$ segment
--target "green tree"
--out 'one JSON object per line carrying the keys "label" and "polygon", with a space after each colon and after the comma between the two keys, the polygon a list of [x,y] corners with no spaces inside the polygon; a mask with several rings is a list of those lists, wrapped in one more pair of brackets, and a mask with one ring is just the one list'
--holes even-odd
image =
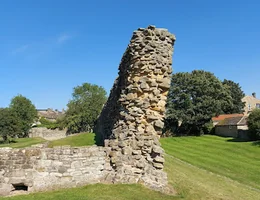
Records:
{"label": "green tree", "polygon": [[101,112],[103,107],[107,99],[106,96],[106,92],[104,88],[99,86],[88,83],[85,83],[80,86],[75,87],[72,96],[72,100],[67,104],[68,109],[67,109],[65,118],[64,122],[66,127],[68,128],[68,132],[73,133],[81,132],[92,131],[96,120]]}
{"label": "green tree", "polygon": [[223,84],[229,90],[232,98],[232,104],[230,104],[230,106],[225,108],[223,111],[223,112],[227,114],[238,113],[243,113],[244,111],[245,102],[242,102],[242,99],[245,95],[241,88],[241,87],[238,83],[232,82],[234,81],[224,79]]}
{"label": "green tree", "polygon": [[252,111],[249,116],[248,119],[247,124],[248,122],[249,131],[249,135],[252,140],[260,140],[260,109],[256,109]]}
{"label": "green tree", "polygon": [[58,129],[63,130],[64,128],[64,124],[63,120],[64,122],[63,116],[58,118],[54,121],[52,121],[45,119],[47,118],[41,117],[39,120],[40,124],[36,126],[39,127],[44,127],[50,129]]}
{"label": "green tree", "polygon": [[8,142],[9,140],[9,138],[13,138],[21,134],[22,133],[20,120],[19,119],[17,116],[11,109],[7,108],[0,108],[0,138],[1,136],[4,142]]}
{"label": "green tree", "polygon": [[10,108],[17,116],[21,123],[22,134],[18,136],[21,137],[27,137],[28,135],[28,133],[33,123],[37,117],[37,111],[35,107],[30,100],[20,94],[12,99],[10,104]]}
{"label": "green tree", "polygon": [[[175,126],[175,134],[196,135],[202,135],[209,125],[212,117],[218,115],[223,112],[223,109],[230,106],[232,100],[229,91],[225,88],[220,80],[212,73],[201,70],[195,70],[190,73],[177,73],[172,76],[171,87],[168,95],[167,106],[166,119],[168,127],[172,129],[171,125]],[[173,124],[170,122],[174,122]]]}

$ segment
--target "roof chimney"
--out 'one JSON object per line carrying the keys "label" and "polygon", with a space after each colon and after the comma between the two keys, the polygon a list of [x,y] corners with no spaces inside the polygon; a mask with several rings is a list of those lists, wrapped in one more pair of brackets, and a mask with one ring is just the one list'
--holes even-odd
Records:
{"label": "roof chimney", "polygon": [[253,91],[252,95],[255,99],[256,97],[256,93],[254,92]]}

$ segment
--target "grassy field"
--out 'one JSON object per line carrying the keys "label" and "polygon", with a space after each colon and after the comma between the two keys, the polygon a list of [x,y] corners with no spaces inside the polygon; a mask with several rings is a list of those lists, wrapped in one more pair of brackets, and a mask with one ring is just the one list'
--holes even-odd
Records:
{"label": "grassy field", "polygon": [[[193,137],[165,138],[161,139],[162,144],[167,153],[166,157],[165,170],[168,175],[169,184],[175,188],[178,193],[178,196],[169,196],[153,191],[147,189],[140,185],[105,185],[103,184],[91,185],[81,188],[69,189],[51,192],[32,194],[24,196],[11,197],[2,199],[15,200],[45,200],[49,199],[62,200],[64,199],[69,200],[79,199],[84,200],[140,200],[146,199],[155,200],[167,200],[169,199],[176,200],[260,200],[259,180],[260,170],[260,146],[250,142],[232,142],[230,138],[224,138],[213,136],[203,136],[201,137]],[[90,140],[88,144],[93,143],[94,137],[91,138],[89,134],[83,134],[72,137],[74,147],[82,144],[81,140]],[[67,142],[58,142],[63,145],[68,144]]]}
{"label": "grassy field", "polygon": [[246,185],[225,177],[208,171],[189,164],[173,157],[166,155],[165,171],[167,172],[169,184],[173,186],[176,190],[181,198],[179,199],[190,200],[260,200],[260,191],[250,188]]}
{"label": "grassy field", "polygon": [[93,133],[82,133],[80,134],[74,135],[61,139],[49,142],[48,147],[52,148],[52,147],[56,146],[60,146],[69,145],[74,147],[81,146],[87,146],[94,145],[95,143],[95,134]]}
{"label": "grassy field", "polygon": [[[48,143],[48,147],[53,148],[51,147],[57,146],[61,146],[68,145],[76,147],[79,146],[87,146],[94,145],[95,143],[95,134],[91,133],[82,133],[80,134],[74,135],[61,139],[53,141],[51,141]],[[32,145],[48,142],[42,138],[18,138],[20,139],[15,139],[12,143],[8,144],[1,144],[0,142],[0,148],[3,147],[20,148],[29,147]]]}
{"label": "grassy field", "polygon": [[152,191],[140,185],[111,185],[97,184],[95,185],[89,185],[85,187],[51,192],[33,194],[26,196],[19,196],[8,198],[3,198],[3,200],[42,200],[147,200],[174,200],[180,198],[165,195],[158,192]]}
{"label": "grassy field", "polygon": [[225,138],[214,136],[204,136],[202,137],[189,137],[167,138],[161,140],[163,146],[167,154],[171,155],[198,167],[220,175],[225,176],[232,179],[240,182],[249,186],[256,188],[260,190],[260,147],[251,142],[235,142],[230,138]]}
{"label": "grassy field", "polygon": [[8,144],[1,144],[0,142],[0,148],[4,147],[19,148],[29,147],[29,146],[41,143],[46,142],[43,138],[17,138],[19,139],[15,139],[12,143]]}

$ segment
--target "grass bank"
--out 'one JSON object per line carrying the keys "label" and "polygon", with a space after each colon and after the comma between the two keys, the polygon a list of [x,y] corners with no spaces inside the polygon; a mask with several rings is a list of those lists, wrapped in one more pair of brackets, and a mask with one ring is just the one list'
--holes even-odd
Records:
{"label": "grass bank", "polygon": [[95,134],[93,133],[80,133],[82,134],[72,135],[62,139],[56,140],[49,142],[48,147],[52,148],[52,147],[56,146],[60,146],[69,145],[73,147],[87,146],[94,145],[95,143]]}
{"label": "grass bank", "polygon": [[[82,133],[80,134],[72,135],[62,139],[51,141],[48,143],[48,147],[52,148],[52,147],[56,146],[60,146],[69,145],[73,147],[86,146],[94,145],[95,143],[95,134],[93,133]],[[29,147],[33,145],[42,143],[47,142],[47,141],[42,138],[17,138],[19,139],[15,139],[9,144],[1,143],[1,140],[0,143],[0,148],[3,147],[20,148]]]}
{"label": "grass bank", "polygon": [[257,191],[249,187],[245,184],[242,184],[238,182],[228,178],[197,167],[188,163],[182,161],[174,157],[167,155],[166,157],[165,170],[168,175],[169,184],[175,188],[179,195],[180,199],[189,200],[259,200],[260,195],[260,191]]}
{"label": "grass bank", "polygon": [[256,188],[260,190],[260,146],[256,145],[252,142],[236,142],[231,138],[226,138],[215,136],[211,136],[207,136],[197,137],[188,137],[166,138],[161,139],[161,142],[167,154],[171,155],[193,165],[198,167],[220,175],[225,176],[232,179],[252,187]]}
{"label": "grass bank", "polygon": [[140,185],[126,185],[122,184],[118,185],[111,185],[98,184],[94,185],[90,185],[80,188],[69,189],[51,192],[33,194],[25,196],[19,196],[7,198],[2,198],[8,200],[147,200],[174,200],[180,198],[165,195],[158,192],[152,191]]}
{"label": "grass bank", "polygon": [[41,143],[46,142],[43,138],[17,138],[19,139],[14,139],[11,143],[7,144],[0,143],[0,148],[4,147],[19,148],[29,147],[29,146]]}

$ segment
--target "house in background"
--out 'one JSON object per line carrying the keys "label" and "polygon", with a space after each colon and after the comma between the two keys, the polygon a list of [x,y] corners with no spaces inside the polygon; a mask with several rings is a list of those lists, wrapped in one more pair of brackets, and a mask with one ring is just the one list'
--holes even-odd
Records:
{"label": "house in background", "polygon": [[247,115],[249,115],[253,110],[257,108],[260,109],[260,99],[257,99],[256,97],[256,93],[254,93],[250,96],[248,95],[243,98],[242,101],[245,102],[244,114]]}
{"label": "house in background", "polygon": [[49,108],[47,109],[38,109],[37,112],[39,117],[42,117],[50,121],[55,121],[59,118],[63,116],[64,116],[65,112],[64,110],[62,111],[54,110]]}
{"label": "house in background", "polygon": [[215,134],[220,136],[229,137],[239,138],[244,139],[248,139],[248,132],[247,119],[251,112],[255,109],[260,109],[260,99],[256,99],[256,93],[254,93],[250,96],[248,95],[243,98],[242,101],[245,102],[244,113],[242,114],[226,114],[217,116],[212,118],[213,124],[215,128]]}
{"label": "house in background", "polygon": [[214,117],[212,118],[213,124],[213,126],[215,126],[220,122],[226,119],[236,117],[242,117],[245,115],[243,114],[223,114],[216,117]]}
{"label": "house in background", "polygon": [[223,120],[218,121],[218,122],[215,126],[215,134],[220,136],[229,137],[239,138],[244,139],[248,139],[248,135],[247,133],[248,129],[247,122],[247,116],[242,114],[233,114],[229,115],[221,115],[216,118],[219,118]]}

